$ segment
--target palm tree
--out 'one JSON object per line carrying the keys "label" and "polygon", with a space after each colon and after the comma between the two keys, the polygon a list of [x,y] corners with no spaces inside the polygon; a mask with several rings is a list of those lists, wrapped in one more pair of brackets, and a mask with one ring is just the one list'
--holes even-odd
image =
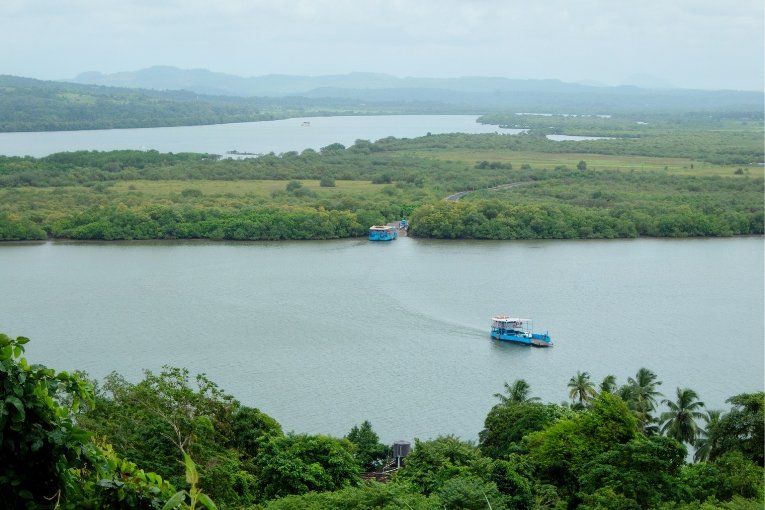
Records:
{"label": "palm tree", "polygon": [[578,397],[579,404],[582,405],[597,394],[593,384],[590,379],[590,374],[587,372],[580,372],[578,371],[576,375],[569,380],[568,387],[570,388],[569,397],[573,400]]}
{"label": "palm tree", "polygon": [[600,383],[599,388],[601,393],[614,393],[617,387],[616,382],[616,377],[610,374],[605,376],[602,382]]}
{"label": "palm tree", "polygon": [[511,386],[506,382],[504,383],[505,389],[505,394],[497,393],[493,394],[504,404],[511,403],[525,403],[541,400],[537,397],[530,397],[530,385],[523,379],[516,379]]}
{"label": "palm tree", "polygon": [[656,388],[662,383],[657,380],[657,375],[647,368],[642,368],[638,370],[635,378],[628,378],[627,384],[619,389],[619,396],[627,403],[629,408],[637,419],[640,429],[647,434],[655,433],[655,427],[651,425],[655,422],[655,418],[650,414],[655,410],[657,398],[663,396]]}
{"label": "palm tree", "polygon": [[704,418],[705,414],[700,409],[704,407],[704,403],[698,400],[698,396],[696,392],[687,388],[677,388],[677,400],[674,402],[664,398],[663,403],[669,407],[669,411],[665,412],[661,415],[661,432],[667,436],[680,441],[693,445],[699,433],[699,428],[695,420]]}
{"label": "palm tree", "polygon": [[699,434],[694,445],[696,449],[694,455],[694,459],[696,462],[700,462],[709,460],[711,452],[717,446],[715,441],[711,438],[710,433],[718,424],[722,415],[722,410],[707,410],[706,414],[701,417],[706,423],[704,430],[699,430]]}
{"label": "palm tree", "polygon": [[647,368],[642,368],[637,371],[635,379],[628,377],[628,384],[634,388],[636,400],[641,403],[650,411],[655,410],[657,397],[664,396],[657,390],[657,386],[662,385],[661,381],[657,381],[657,375]]}

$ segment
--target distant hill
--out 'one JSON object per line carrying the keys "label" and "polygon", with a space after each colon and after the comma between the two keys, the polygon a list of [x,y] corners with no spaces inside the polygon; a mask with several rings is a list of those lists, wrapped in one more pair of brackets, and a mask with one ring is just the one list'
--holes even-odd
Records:
{"label": "distant hill", "polygon": [[403,107],[387,104],[366,104],[354,99],[290,97],[246,97],[203,95],[184,90],[164,91],[45,81],[0,74],[0,131],[37,131],[126,128],[195,125],[270,120],[305,116],[416,113],[443,113],[443,107],[429,103]]}
{"label": "distant hill", "polygon": [[760,92],[682,90],[650,90],[632,86],[610,87],[566,83],[555,80],[516,80],[476,77],[442,79],[432,78],[399,78],[387,75],[367,73],[313,77],[278,75],[245,78],[202,70],[185,70],[169,67],[155,67],[136,72],[108,75],[85,73],[76,79],[95,83],[43,81],[0,74],[0,131],[39,131],[174,126],[256,121],[308,116],[394,114],[483,114],[512,112],[630,115],[694,112],[741,113],[748,118],[754,112],[762,118],[763,96]]}
{"label": "distant hill", "polygon": [[82,73],[70,81],[76,83],[133,88],[140,88],[160,90],[187,90],[202,94],[245,96],[274,96],[301,95],[311,90],[322,87],[377,88],[382,87],[387,88],[395,86],[397,78],[385,75],[366,73],[354,73],[346,75],[312,77],[308,76],[294,76],[274,74],[248,78],[201,69],[186,70],[168,66],[156,66],[136,71],[105,74],[94,72]]}
{"label": "distant hill", "polygon": [[556,80],[516,80],[498,77],[422,78],[405,77],[401,78],[385,74],[359,72],[340,75],[307,76],[272,74],[254,77],[244,77],[201,69],[187,70],[169,66],[155,66],[141,70],[108,74],[93,72],[82,73],[70,81],[76,83],[133,88],[143,88],[161,90],[187,90],[199,93],[244,96],[271,96],[304,95],[318,89],[352,89],[356,90],[373,89],[441,89],[462,92],[484,93],[525,91],[546,92],[586,91],[590,86],[566,83]]}
{"label": "distant hill", "polygon": [[640,75],[629,78],[631,82],[646,84],[646,88],[629,85],[611,87],[598,84],[567,83],[557,80],[521,80],[498,77],[426,78],[399,78],[391,75],[371,73],[353,73],[342,75],[310,76],[267,75],[248,78],[201,69],[186,70],[168,66],[158,66],[136,71],[111,74],[83,73],[72,81],[80,83],[165,90],[187,90],[202,94],[215,94],[245,97],[275,97],[298,96],[310,98],[350,99],[361,102],[410,103],[437,103],[443,105],[447,114],[450,107],[473,108],[478,112],[512,109],[525,111],[572,113],[600,113],[723,110],[749,111],[763,109],[763,96],[761,92],[671,89],[671,85],[656,78]]}
{"label": "distant hill", "polygon": [[667,80],[665,80],[652,75],[642,74],[634,74],[629,76],[623,81],[623,85],[629,85],[647,89],[668,90],[676,88]]}
{"label": "distant hill", "polygon": [[763,108],[763,96],[758,93],[731,91],[671,90],[664,91],[643,89],[631,86],[614,87],[596,87],[592,91],[588,86],[586,90],[573,88],[556,91],[532,89],[511,91],[471,92],[432,88],[360,89],[328,88],[315,89],[304,94],[308,98],[332,98],[381,103],[412,102],[430,101],[439,104],[485,112],[507,111],[516,112],[582,114],[649,114],[699,112],[761,112]]}

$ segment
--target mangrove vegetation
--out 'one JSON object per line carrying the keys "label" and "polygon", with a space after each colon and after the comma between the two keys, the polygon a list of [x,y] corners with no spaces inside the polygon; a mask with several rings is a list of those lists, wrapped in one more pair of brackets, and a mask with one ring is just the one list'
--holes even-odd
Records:
{"label": "mangrove vegetation", "polygon": [[[487,239],[540,239],[720,236],[763,234],[762,126],[737,118],[722,117],[696,124],[679,117],[652,119],[648,127],[620,118],[560,117],[561,130],[593,128],[600,134],[616,134],[618,139],[569,142],[552,141],[535,125],[525,134],[431,135],[413,139],[358,140],[348,148],[336,142],[321,149],[236,159],[206,154],[163,154],[153,151],[70,152],[40,158],[0,156],[0,240],[61,239],[114,240],[147,239],[216,239],[239,240],[322,239],[363,236],[371,225],[411,218],[410,234],[417,237]],[[443,200],[456,192],[468,192],[458,200]]]}

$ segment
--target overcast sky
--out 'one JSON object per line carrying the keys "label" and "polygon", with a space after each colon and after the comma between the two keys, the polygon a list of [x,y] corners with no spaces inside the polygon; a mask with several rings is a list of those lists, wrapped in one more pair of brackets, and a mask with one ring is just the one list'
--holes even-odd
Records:
{"label": "overcast sky", "polygon": [[633,75],[648,75],[682,88],[763,90],[764,57],[763,0],[268,0],[0,0],[0,73],[47,79],[70,78],[84,71],[113,72],[135,70],[159,64],[188,68],[204,68],[248,77],[274,73],[313,75],[362,71],[421,77],[500,76],[512,78],[555,78],[570,82],[593,81],[611,85],[625,83]]}

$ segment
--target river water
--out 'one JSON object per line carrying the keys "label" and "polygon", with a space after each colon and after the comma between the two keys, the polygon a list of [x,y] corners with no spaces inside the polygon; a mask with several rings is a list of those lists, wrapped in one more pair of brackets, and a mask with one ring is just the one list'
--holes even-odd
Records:
{"label": "river water", "polygon": [[[557,402],[567,399],[567,381],[579,370],[588,370],[596,381],[614,373],[621,384],[643,366],[654,370],[664,383],[660,389],[670,397],[680,385],[695,389],[710,407],[724,409],[727,396],[763,389],[763,238],[652,240],[500,242],[431,241],[404,238],[388,243],[371,243],[365,240],[262,243],[153,242],[97,243],[13,243],[0,245],[0,332],[31,337],[27,353],[30,360],[63,370],[84,369],[97,379],[114,370],[136,381],[144,368],[156,370],[166,363],[205,373],[244,404],[259,407],[279,420],[285,430],[342,435],[367,418],[385,442],[450,433],[475,440],[503,382],[524,377],[542,400]],[[534,319],[535,329],[549,332],[556,346],[541,350],[492,341],[488,336],[491,316],[502,312]]]}
{"label": "river water", "polygon": [[259,122],[156,128],[40,132],[0,133],[0,155],[41,157],[57,152],[83,150],[105,151],[122,149],[155,150],[162,152],[197,152],[224,155],[229,151],[244,153],[278,153],[303,150],[309,148],[316,150],[335,142],[350,146],[358,139],[374,141],[385,137],[410,138],[443,133],[490,133],[519,134],[521,129],[503,129],[496,126],[476,123],[476,115],[401,115],[397,116],[346,116],[303,118]]}

